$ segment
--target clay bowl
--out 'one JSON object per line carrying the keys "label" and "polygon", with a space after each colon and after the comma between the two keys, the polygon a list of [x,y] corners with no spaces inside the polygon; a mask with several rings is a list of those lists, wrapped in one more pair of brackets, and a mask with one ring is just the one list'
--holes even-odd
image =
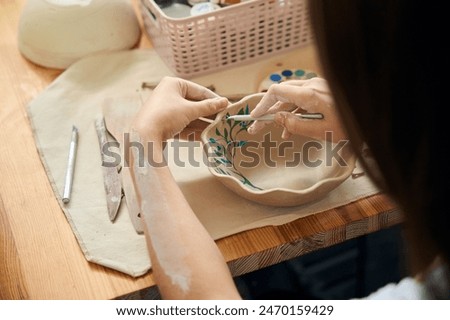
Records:
{"label": "clay bowl", "polygon": [[356,158],[347,144],[337,152],[340,157],[331,157],[331,150],[335,145],[327,141],[315,140],[309,137],[299,135],[293,136],[288,140],[281,139],[282,128],[272,123],[253,136],[246,131],[252,121],[244,121],[226,120],[229,115],[242,114],[249,114],[264,95],[260,93],[247,96],[233,104],[217,115],[216,119],[202,132],[201,138],[208,161],[208,167],[213,176],[231,190],[240,196],[252,201],[266,205],[287,207],[302,205],[323,198],[331,191],[337,187],[350,176],[355,166]]}

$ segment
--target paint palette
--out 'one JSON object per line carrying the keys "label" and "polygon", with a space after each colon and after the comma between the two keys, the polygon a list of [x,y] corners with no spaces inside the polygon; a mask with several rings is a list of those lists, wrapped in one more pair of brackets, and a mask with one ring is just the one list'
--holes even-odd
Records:
{"label": "paint palette", "polygon": [[305,80],[313,78],[319,76],[314,72],[299,68],[295,69],[286,69],[273,72],[266,77],[259,85],[258,92],[266,92],[272,84],[280,83],[284,81],[293,80]]}

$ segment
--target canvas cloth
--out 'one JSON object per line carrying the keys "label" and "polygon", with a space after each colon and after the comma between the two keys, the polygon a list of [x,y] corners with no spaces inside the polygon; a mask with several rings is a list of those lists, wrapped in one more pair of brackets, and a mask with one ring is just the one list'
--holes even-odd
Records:
{"label": "canvas cloth", "polygon": [[[135,277],[145,274],[151,267],[144,236],[136,233],[129,218],[126,205],[122,205],[115,222],[111,223],[108,217],[99,149],[94,123],[94,119],[100,115],[105,98],[121,98],[125,96],[139,96],[143,100],[150,90],[140,88],[143,81],[158,82],[162,77],[172,73],[152,49],[138,49],[84,58],[72,65],[28,105],[29,118],[33,128],[37,147],[55,194],[87,260],[125,273]],[[191,166],[182,149],[179,156],[186,166],[179,167],[169,158],[169,165],[177,182],[194,211],[214,240],[249,229],[270,225],[281,225],[302,217],[345,204],[378,192],[366,176],[355,179],[350,178],[320,201],[299,207],[277,208],[257,204],[240,197],[223,186],[209,171],[202,161],[202,150],[198,146],[193,153],[201,166]],[[70,137],[73,124],[79,129],[79,140],[71,202],[63,205],[62,198]],[[250,83],[253,79],[244,72],[238,81]],[[211,84],[220,81],[215,75],[210,75]],[[253,88],[259,83],[252,83]]]}

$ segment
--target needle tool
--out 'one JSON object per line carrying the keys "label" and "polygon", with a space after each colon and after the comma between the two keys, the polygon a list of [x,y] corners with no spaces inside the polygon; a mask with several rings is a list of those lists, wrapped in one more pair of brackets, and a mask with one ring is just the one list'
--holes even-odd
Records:
{"label": "needle tool", "polygon": [[[274,121],[275,115],[276,114],[267,114],[260,117],[255,118],[250,115],[232,115],[222,119],[225,121],[229,120],[242,121],[251,121],[255,120],[260,121]],[[295,113],[294,115],[302,119],[324,119],[324,117],[322,113]]]}
{"label": "needle tool", "polygon": [[65,182],[62,201],[66,204],[69,203],[70,199],[73,181],[74,171],[75,165],[76,153],[78,142],[78,130],[74,125],[72,128],[71,143],[70,141],[69,153],[65,178]]}

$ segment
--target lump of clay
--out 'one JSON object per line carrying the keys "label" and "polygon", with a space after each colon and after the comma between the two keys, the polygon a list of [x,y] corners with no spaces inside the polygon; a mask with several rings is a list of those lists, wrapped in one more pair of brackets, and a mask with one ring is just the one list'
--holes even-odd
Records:
{"label": "lump of clay", "polygon": [[139,41],[141,33],[140,26],[130,0],[28,0],[23,9],[20,19],[18,30],[18,44],[20,52],[29,60],[39,65],[52,68],[64,69],[79,59],[92,54],[130,49]]}

